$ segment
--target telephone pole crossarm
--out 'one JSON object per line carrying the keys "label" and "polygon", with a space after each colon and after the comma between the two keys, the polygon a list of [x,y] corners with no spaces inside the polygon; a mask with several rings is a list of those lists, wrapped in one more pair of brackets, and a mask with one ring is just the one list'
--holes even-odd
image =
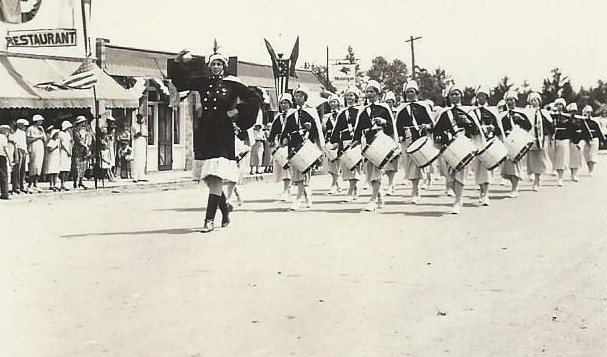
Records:
{"label": "telephone pole crossarm", "polygon": [[414,46],[414,42],[417,40],[419,40],[423,38],[420,36],[416,37],[410,36],[410,38],[404,42],[410,42],[411,49],[412,67],[412,79],[414,80],[416,79],[415,72],[415,67],[416,69],[415,63]]}

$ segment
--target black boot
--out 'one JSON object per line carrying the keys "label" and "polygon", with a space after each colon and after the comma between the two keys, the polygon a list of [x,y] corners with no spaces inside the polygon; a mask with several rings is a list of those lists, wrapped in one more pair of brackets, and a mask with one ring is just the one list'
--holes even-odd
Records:
{"label": "black boot", "polygon": [[229,213],[231,211],[229,206],[231,206],[226,202],[226,198],[224,193],[222,193],[222,194],[219,201],[219,208],[222,214],[222,227],[226,227],[228,226],[230,222]]}
{"label": "black boot", "polygon": [[214,230],[214,220],[218,205],[220,200],[220,196],[211,194],[209,194],[207,206],[206,210],[206,214],[204,226],[201,230],[202,233],[206,233],[210,232]]}

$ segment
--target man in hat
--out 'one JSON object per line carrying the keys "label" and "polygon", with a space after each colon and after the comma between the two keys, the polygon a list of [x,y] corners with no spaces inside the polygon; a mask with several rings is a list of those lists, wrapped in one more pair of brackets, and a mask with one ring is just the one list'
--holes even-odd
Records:
{"label": "man in hat", "polygon": [[11,158],[8,147],[9,147],[8,135],[12,128],[8,125],[0,125],[0,199],[4,200],[9,199],[9,195],[8,182],[9,179],[8,174],[9,170],[12,166]]}
{"label": "man in hat", "polygon": [[131,129],[133,141],[133,157],[132,168],[133,182],[143,181],[147,181],[145,174],[145,170],[147,159],[147,149],[148,127],[142,114],[137,112],[136,117]]}
{"label": "man in hat", "polygon": [[[293,100],[291,94],[287,93],[282,93],[279,98],[279,112],[273,120],[268,139],[271,146],[273,147],[277,147],[275,151],[287,145],[287,138],[284,130],[286,119],[292,112]],[[283,166],[276,162],[273,165],[275,169],[276,180],[282,180],[283,184],[283,189],[281,199],[284,202],[288,202],[291,193],[289,192],[291,180],[291,174],[289,169],[285,169]],[[276,161],[275,156],[272,161]]]}
{"label": "man in hat", "polygon": [[[371,144],[378,132],[382,131],[387,135],[394,139],[396,137],[395,122],[393,118],[392,111],[387,104],[380,102],[381,84],[374,80],[369,80],[365,87],[365,94],[368,104],[361,108],[358,113],[357,123],[354,132],[354,144],[360,144],[364,134],[367,143]],[[381,168],[368,161],[366,167],[367,180],[371,184],[372,190],[372,195],[370,200],[363,210],[372,212],[383,207],[383,200],[380,193],[381,185],[382,172]],[[395,145],[397,140],[395,139]]]}
{"label": "man in hat", "polygon": [[411,144],[422,137],[428,136],[431,131],[433,124],[431,111],[425,101],[419,101],[418,95],[419,89],[418,84],[412,80],[405,84],[403,92],[406,103],[398,112],[396,116],[396,126],[401,146],[401,154],[403,158],[405,178],[411,181],[412,185],[411,198],[411,203],[415,204],[419,203],[421,195],[419,188],[419,182],[424,176],[425,170],[418,167],[410,156],[405,152]]}
{"label": "man in hat", "polygon": [[15,161],[12,174],[12,192],[16,194],[29,192],[25,189],[25,179],[28,156],[28,152],[26,134],[26,130],[30,123],[25,119],[20,118],[16,122],[17,127],[13,135],[13,139],[15,143],[15,150],[14,157]]}
{"label": "man in hat", "polygon": [[[323,128],[324,136],[326,141],[325,146],[330,145],[330,139],[337,122],[337,118],[340,108],[340,102],[339,97],[335,94],[331,94],[328,100],[328,103],[331,111],[323,116]],[[340,191],[338,180],[339,170],[340,168],[339,159],[337,159],[328,162],[328,171],[332,178],[332,182],[328,194],[334,194]]]}
{"label": "man in hat", "polygon": [[32,117],[33,124],[27,128],[26,135],[26,140],[28,145],[29,159],[29,178],[28,191],[31,191],[42,192],[37,186],[38,180],[42,173],[45,154],[46,140],[45,131],[43,127],[44,118],[41,115],[37,114]]}
{"label": "man in hat", "polygon": [[[467,138],[471,138],[475,135],[477,135],[479,130],[478,126],[468,112],[462,108],[461,100],[463,96],[463,91],[460,86],[454,85],[449,91],[449,99],[451,106],[446,108],[440,115],[436,123],[434,130],[435,139],[442,146],[446,146],[457,135],[462,132]],[[453,190],[455,198],[451,213],[454,214],[459,214],[462,206],[462,199],[466,177],[468,172],[469,164],[457,171],[453,167],[447,166],[447,183]]]}
{"label": "man in hat", "polygon": [[[490,93],[489,89],[481,86],[476,90],[476,106],[471,113],[476,122],[479,126],[478,134],[473,136],[473,140],[479,149],[484,148],[489,140],[496,136],[496,133],[499,132],[498,115],[494,108],[490,108],[488,104]],[[489,206],[489,187],[492,176],[478,156],[473,161],[472,166],[475,176],[475,180],[480,190],[479,199],[479,203],[484,206]]]}
{"label": "man in hat", "polygon": [[[501,134],[504,139],[509,136],[513,129],[517,127],[527,131],[531,131],[532,125],[526,113],[525,113],[516,107],[516,103],[518,99],[518,93],[513,91],[509,91],[505,93],[504,98],[506,105],[506,112],[502,113],[501,122]],[[503,178],[508,179],[511,183],[511,191],[508,196],[515,199],[518,195],[518,185],[523,176],[523,169],[522,158],[516,162],[510,158],[507,158],[502,166],[501,174]]]}
{"label": "man in hat", "polygon": [[[299,148],[306,138],[316,144],[320,149],[324,143],[324,137],[321,124],[316,109],[310,106],[306,103],[310,93],[308,89],[302,86],[300,86],[294,90],[293,95],[296,107],[294,111],[288,116],[285,123],[284,132],[287,133],[289,152],[293,152]],[[305,174],[292,167],[292,181],[297,185],[298,189],[297,196],[293,203],[291,210],[297,211],[301,209],[301,197],[304,197],[307,209],[312,207],[312,192],[307,190],[311,177],[310,170]]]}

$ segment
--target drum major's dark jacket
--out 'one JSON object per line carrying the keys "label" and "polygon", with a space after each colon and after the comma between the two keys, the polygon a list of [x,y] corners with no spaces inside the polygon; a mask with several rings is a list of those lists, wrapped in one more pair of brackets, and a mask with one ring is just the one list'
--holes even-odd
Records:
{"label": "drum major's dark jacket", "polygon": [[[233,76],[213,76],[209,78],[191,77],[184,68],[176,70],[172,78],[173,83],[179,91],[189,90],[198,91],[200,95],[202,110],[201,115],[193,121],[193,142],[195,159],[203,160],[222,157],[235,161],[235,136],[233,122],[244,132],[254,125],[261,102],[261,98],[253,91]],[[240,113],[234,118],[228,118],[227,111],[235,108]]]}

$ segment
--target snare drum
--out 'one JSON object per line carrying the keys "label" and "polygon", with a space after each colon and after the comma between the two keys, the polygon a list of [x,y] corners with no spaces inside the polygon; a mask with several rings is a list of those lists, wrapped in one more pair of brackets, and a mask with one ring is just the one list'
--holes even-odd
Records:
{"label": "snare drum", "polygon": [[504,144],[497,138],[494,137],[487,142],[484,148],[479,151],[477,155],[485,167],[489,170],[493,170],[503,162],[507,159],[508,150]]}
{"label": "snare drum", "polygon": [[508,151],[507,155],[512,161],[517,162],[528,152],[532,145],[534,141],[533,137],[530,133],[519,127],[515,126],[507,137],[505,138],[504,143]]}
{"label": "snare drum", "polygon": [[471,162],[476,154],[477,149],[473,142],[463,134],[459,134],[450,140],[448,144],[443,147],[442,153],[443,157],[449,166],[458,171],[464,168],[467,164]]}
{"label": "snare drum", "polygon": [[362,151],[362,155],[377,167],[382,168],[391,160],[400,154],[400,149],[398,144],[389,136],[382,131],[378,131],[371,143],[366,145]]}
{"label": "snare drum", "polygon": [[333,162],[338,159],[338,152],[337,148],[334,149],[332,148],[333,144],[329,143],[327,143],[323,148],[323,150],[329,162]]}
{"label": "snare drum", "polygon": [[362,153],[361,146],[359,145],[354,146],[348,145],[344,149],[340,157],[341,162],[345,165],[348,169],[353,170],[361,163],[363,158]]}
{"label": "snare drum", "polygon": [[272,154],[277,164],[284,169],[288,169],[289,167],[288,155],[288,151],[287,147],[279,147],[274,150]]}
{"label": "snare drum", "polygon": [[419,138],[409,145],[406,151],[419,168],[423,168],[431,164],[435,160],[439,157],[440,151],[435,147],[433,142],[426,136]]}
{"label": "snare drum", "polygon": [[243,143],[240,139],[236,138],[235,141],[235,150],[236,162],[239,164],[250,151],[248,146]]}
{"label": "snare drum", "polygon": [[322,156],[322,152],[318,148],[316,145],[309,140],[305,140],[298,150],[291,155],[288,159],[290,165],[296,170],[304,174],[308,172],[312,167],[320,158]]}

